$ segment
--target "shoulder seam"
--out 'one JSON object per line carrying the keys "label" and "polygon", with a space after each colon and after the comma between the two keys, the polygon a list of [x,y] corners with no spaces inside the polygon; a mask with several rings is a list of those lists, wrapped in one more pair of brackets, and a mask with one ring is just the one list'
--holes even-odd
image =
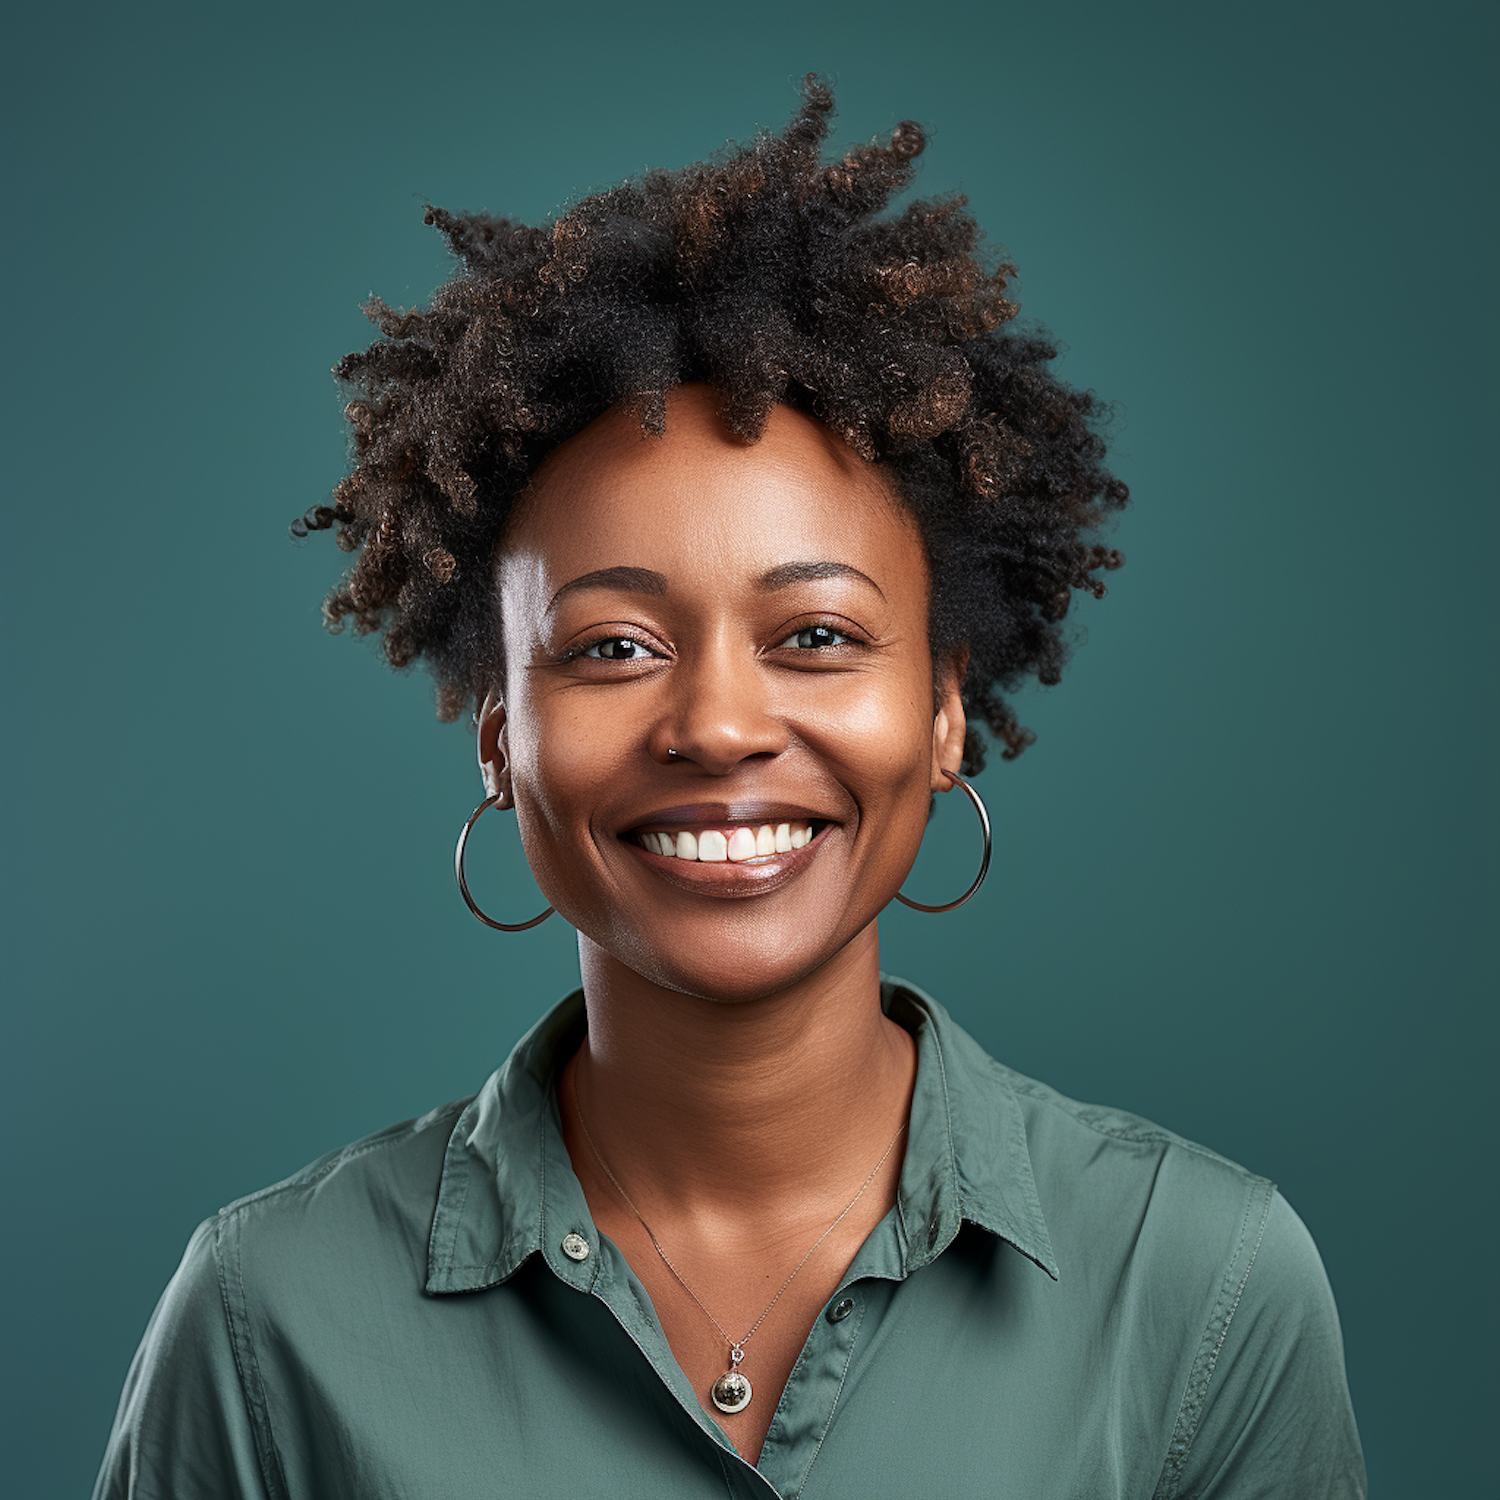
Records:
{"label": "shoulder seam", "polygon": [[[1153,1500],[1174,1500],[1196,1434],[1217,1360],[1247,1284],[1263,1238],[1276,1191],[1275,1184],[1264,1178],[1252,1178],[1238,1243],[1206,1323],[1197,1354],[1189,1372],[1166,1457]],[[1254,1241],[1235,1286],[1235,1273],[1243,1253],[1258,1199],[1261,1207]]]}

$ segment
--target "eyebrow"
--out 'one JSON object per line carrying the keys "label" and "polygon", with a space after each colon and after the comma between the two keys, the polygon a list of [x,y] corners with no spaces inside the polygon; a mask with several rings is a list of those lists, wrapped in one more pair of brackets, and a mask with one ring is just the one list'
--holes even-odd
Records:
{"label": "eyebrow", "polygon": [[[573,579],[558,589],[549,602],[549,613],[567,594],[588,589],[603,589],[660,597],[668,592],[668,581],[663,574],[649,569],[622,565],[595,570]],[[758,581],[757,586],[761,592],[774,592],[800,583],[838,578],[858,579],[868,584],[884,598],[884,592],[869,576],[851,565],[834,561],[807,561],[783,564],[769,570]]]}
{"label": "eyebrow", "polygon": [[621,592],[660,596],[666,594],[668,586],[665,576],[653,570],[623,565],[595,570],[575,578],[558,589],[549,602],[548,611],[552,610],[562,598],[573,592],[591,589],[606,589]]}
{"label": "eyebrow", "polygon": [[837,578],[851,578],[861,580],[871,586],[884,598],[883,590],[868,575],[848,564],[834,561],[809,561],[784,564],[770,570],[758,582],[762,592],[773,592],[798,583]]}

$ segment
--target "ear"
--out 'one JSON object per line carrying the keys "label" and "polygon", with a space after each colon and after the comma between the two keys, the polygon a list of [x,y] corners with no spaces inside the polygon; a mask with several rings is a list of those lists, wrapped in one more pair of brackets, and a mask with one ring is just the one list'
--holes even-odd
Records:
{"label": "ear", "polygon": [[947,792],[956,785],[941,773],[945,769],[958,772],[962,761],[967,725],[960,692],[969,659],[968,647],[960,646],[945,658],[940,668],[936,684],[937,709],[934,719],[931,771],[931,787],[934,792]]}
{"label": "ear", "polygon": [[487,695],[478,715],[477,736],[477,756],[487,797],[498,797],[498,806],[505,807],[511,805],[511,786],[505,730],[506,722],[504,704],[492,689]]}

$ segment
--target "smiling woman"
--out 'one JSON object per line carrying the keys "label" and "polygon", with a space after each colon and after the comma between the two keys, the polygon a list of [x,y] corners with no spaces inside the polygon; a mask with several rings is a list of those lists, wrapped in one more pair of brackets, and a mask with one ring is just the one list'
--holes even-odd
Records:
{"label": "smiling woman", "polygon": [[1029,675],[1056,681],[1069,596],[1121,559],[1089,536],[1126,493],[1104,469],[1091,400],[1052,377],[1046,340],[1007,332],[1006,266],[986,266],[958,198],[876,218],[922,145],[916,127],[823,164],[828,92],[812,78],[792,128],[732,156],[589,197],[545,229],[429,210],[465,263],[425,313],[373,309],[387,337],[344,362],[358,461],[331,504],[303,519],[361,555],[327,602],[328,619],[382,632],[391,661],[429,660],[445,716],[472,709],[485,796],[458,846],[464,898],[493,925],[464,883],[462,853],[485,810],[510,810],[547,908],[576,928],[583,986],[549,1009],[478,1093],[343,1149],[204,1222],[160,1303],[132,1368],[98,1486],[100,1495],[439,1496],[1120,1496],[1363,1495],[1364,1480],[1331,1292],[1307,1230],[1269,1181],[1134,1115],[1070,1100],[994,1061],[926,994],[880,973],[878,921],[914,863],[933,800],[979,767],[985,726],[1013,757],[1029,740],[1003,696]]}

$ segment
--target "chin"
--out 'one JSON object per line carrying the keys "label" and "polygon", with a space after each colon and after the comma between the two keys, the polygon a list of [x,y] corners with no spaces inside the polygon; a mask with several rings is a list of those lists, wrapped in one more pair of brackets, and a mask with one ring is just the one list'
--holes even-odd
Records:
{"label": "chin", "polygon": [[648,981],[670,991],[720,1003],[737,1004],[769,998],[810,977],[838,957],[863,928],[863,923],[851,932],[808,933],[805,927],[780,939],[756,925],[759,930],[695,935],[682,932],[665,941],[655,941],[640,932],[604,945],[609,954]]}

